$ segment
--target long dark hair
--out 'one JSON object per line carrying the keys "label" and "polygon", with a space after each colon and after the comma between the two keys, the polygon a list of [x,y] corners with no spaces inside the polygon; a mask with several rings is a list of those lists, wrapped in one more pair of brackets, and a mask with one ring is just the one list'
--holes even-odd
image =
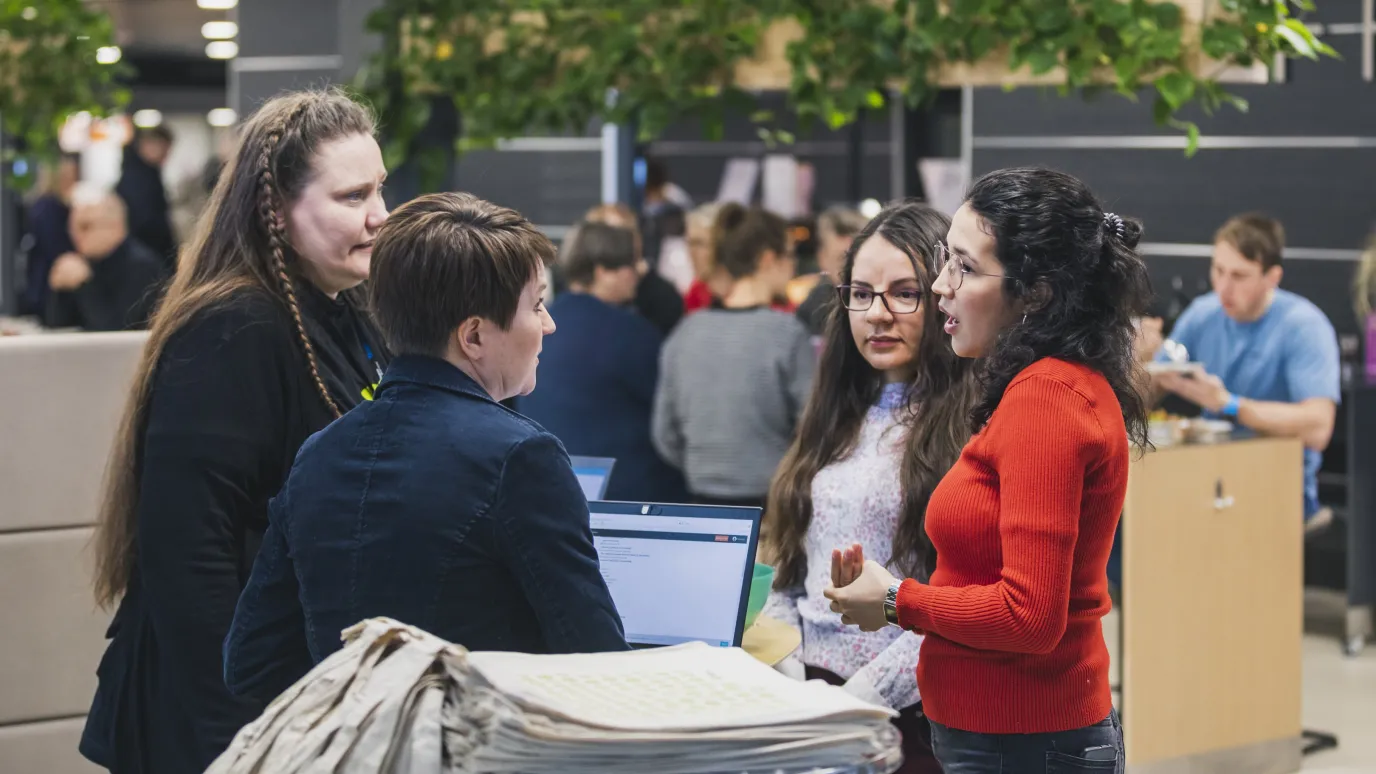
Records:
{"label": "long dark hair", "polygon": [[1149,448],[1147,429],[1148,406],[1140,390],[1140,368],[1134,355],[1134,318],[1143,314],[1151,298],[1151,286],[1145,263],[1135,249],[1144,230],[1138,220],[1107,214],[1096,197],[1083,182],[1068,174],[1044,168],[1012,168],[989,173],[974,183],[965,200],[996,241],[996,256],[1009,279],[1003,283],[1007,298],[1027,302],[1027,319],[1003,331],[978,372],[982,393],[970,416],[972,432],[987,424],[1010,382],[1025,368],[1040,359],[1051,357],[1086,365],[1105,376],[1118,398],[1130,439],[1141,449]]}
{"label": "long dark hair", "polygon": [[293,328],[320,399],[336,417],[340,412],[319,375],[314,349],[303,326],[295,285],[301,281],[298,263],[284,232],[284,207],[296,198],[311,176],[316,149],[326,142],[359,134],[373,134],[376,126],[369,110],[337,90],[288,93],[266,102],[244,126],[240,141],[218,181],[188,243],[182,247],[175,276],[149,323],[150,331],[111,454],[94,541],[96,555],[95,595],[99,604],[109,606],[126,590],[133,562],[139,485],[135,454],[150,399],[153,373],[169,338],[200,313],[224,303],[244,290],[256,289],[277,298],[292,318]]}
{"label": "long dark hair", "polygon": [[[823,348],[813,388],[798,431],[772,482],[765,522],[766,547],[776,566],[776,585],[781,588],[800,583],[806,572],[806,536],[813,517],[812,483],[819,470],[853,452],[866,413],[880,396],[884,376],[866,361],[854,342],[847,311],[834,299],[828,308]],[[929,296],[917,313],[923,315],[924,329],[915,359],[916,371],[901,418],[906,434],[901,471],[902,511],[889,562],[907,576],[927,580],[935,564],[935,552],[925,530],[925,511],[932,491],[953,464],[970,435],[965,419],[976,395],[972,363],[956,356],[943,332],[936,303]],[[911,199],[890,204],[861,230],[848,250],[838,284],[849,284],[857,253],[869,238],[880,236],[908,255],[922,288],[932,287],[931,256],[932,246],[945,238],[950,222],[945,215]]]}

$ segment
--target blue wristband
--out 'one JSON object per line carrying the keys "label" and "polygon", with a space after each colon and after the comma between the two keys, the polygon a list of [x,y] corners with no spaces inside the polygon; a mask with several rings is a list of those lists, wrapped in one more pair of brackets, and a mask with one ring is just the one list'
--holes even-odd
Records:
{"label": "blue wristband", "polygon": [[1232,418],[1236,418],[1240,408],[1240,398],[1234,394],[1230,394],[1228,400],[1220,413],[1224,416]]}

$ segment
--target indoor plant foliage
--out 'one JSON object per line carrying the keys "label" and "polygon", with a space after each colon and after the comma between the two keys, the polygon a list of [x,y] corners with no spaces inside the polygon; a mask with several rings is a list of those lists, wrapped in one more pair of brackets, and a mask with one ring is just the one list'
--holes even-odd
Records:
{"label": "indoor plant foliage", "polygon": [[[1192,153],[1198,128],[1175,118],[1182,108],[1196,102],[1209,112],[1227,103],[1244,110],[1246,103],[1226,93],[1218,78],[1228,68],[1271,62],[1276,55],[1315,57],[1332,53],[1292,12],[1312,8],[1307,0],[769,0],[750,4],[735,0],[531,0],[477,4],[455,0],[387,0],[369,22],[385,44],[363,76],[364,86],[384,116],[394,161],[405,156],[435,97],[452,99],[462,118],[465,145],[536,132],[582,131],[593,118],[617,122],[633,117],[643,138],[651,138],[673,120],[697,117],[709,137],[720,131],[725,111],[735,102],[751,104],[743,89],[782,87],[794,112],[839,128],[855,120],[861,110],[881,107],[895,97],[917,105],[941,88],[970,82],[972,68],[1022,75],[1014,81],[1058,84],[1064,91],[1109,88],[1133,100],[1147,87],[1155,88],[1155,119],[1187,129]],[[772,116],[753,115],[766,131]],[[776,47],[774,66],[760,65]]]}
{"label": "indoor plant foliage", "polygon": [[114,45],[114,29],[108,16],[81,0],[0,0],[0,128],[17,141],[17,148],[6,149],[5,167],[18,150],[40,159],[58,154],[57,133],[69,114],[86,111],[99,115],[124,105],[128,94],[115,86],[115,79],[124,72],[121,65],[102,65],[97,62],[97,49]]}
{"label": "indoor plant foliage", "polygon": [[405,145],[426,124],[434,95],[452,98],[462,118],[466,144],[486,144],[497,139],[537,132],[583,131],[594,118],[618,123],[634,116],[648,135],[683,115],[702,115],[709,127],[719,128],[730,103],[750,104],[750,99],[731,85],[734,64],[753,55],[768,21],[762,12],[736,0],[612,0],[593,4],[575,0],[473,3],[462,0],[389,0],[370,17],[369,28],[383,36],[382,51],[361,74],[363,87],[381,114],[390,139],[389,163],[405,157]]}

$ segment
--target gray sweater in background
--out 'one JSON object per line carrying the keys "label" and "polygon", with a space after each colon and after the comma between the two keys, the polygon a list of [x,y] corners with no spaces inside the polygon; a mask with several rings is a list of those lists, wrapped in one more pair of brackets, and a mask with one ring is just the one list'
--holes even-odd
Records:
{"label": "gray sweater in background", "polygon": [[696,495],[725,499],[764,497],[773,475],[791,442],[799,418],[808,397],[816,364],[816,351],[807,330],[794,315],[766,308],[741,310],[709,309],[692,314],[679,325],[663,347],[652,425],[653,442],[664,459],[684,471],[689,490]]}

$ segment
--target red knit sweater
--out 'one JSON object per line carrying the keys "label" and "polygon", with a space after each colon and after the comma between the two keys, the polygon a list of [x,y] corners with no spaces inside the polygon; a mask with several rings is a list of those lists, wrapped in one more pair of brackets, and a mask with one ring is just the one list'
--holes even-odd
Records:
{"label": "red knit sweater", "polygon": [[985,428],[968,442],[958,461],[932,493],[926,517],[927,530],[939,554],[929,585],[907,579],[897,596],[900,624],[926,633],[916,672],[925,712],[938,723],[965,731],[996,734],[1058,732],[1093,725],[1110,715],[1109,659],[1100,620],[1110,609],[1105,569],[1127,488],[1129,448],[1119,402],[1105,378],[1091,368],[1046,358],[1026,368],[1011,383]]}

